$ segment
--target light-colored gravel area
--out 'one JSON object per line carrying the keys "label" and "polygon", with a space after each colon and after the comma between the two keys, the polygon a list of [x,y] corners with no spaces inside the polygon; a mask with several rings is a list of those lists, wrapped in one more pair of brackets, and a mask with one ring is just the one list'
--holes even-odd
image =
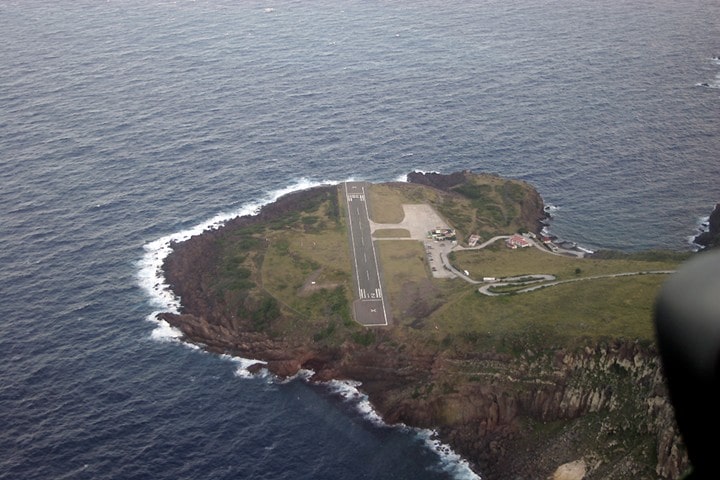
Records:
{"label": "light-colored gravel area", "polygon": [[395,224],[380,224],[370,221],[372,231],[384,229],[407,229],[410,233],[410,238],[417,240],[426,240],[428,231],[438,228],[449,228],[447,224],[431,206],[426,204],[402,204],[405,216],[403,222]]}
{"label": "light-colored gravel area", "polygon": [[404,229],[410,233],[410,237],[375,237],[376,240],[416,240],[424,242],[426,255],[433,277],[438,278],[454,278],[456,275],[445,267],[443,261],[454,246],[448,241],[436,241],[428,238],[428,232],[438,228],[443,229],[450,227],[430,205],[424,204],[403,204],[404,218],[402,222],[395,224],[381,224],[370,221],[371,229],[373,233],[379,230],[391,230]]}

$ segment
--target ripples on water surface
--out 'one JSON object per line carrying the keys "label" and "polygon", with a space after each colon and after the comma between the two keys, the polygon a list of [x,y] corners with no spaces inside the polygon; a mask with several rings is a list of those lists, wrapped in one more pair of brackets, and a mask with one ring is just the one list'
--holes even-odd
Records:
{"label": "ripples on water surface", "polygon": [[346,179],[393,180],[413,169],[488,171],[533,182],[548,203],[558,206],[554,232],[592,248],[687,248],[686,238],[718,199],[718,102],[720,5],[712,1],[651,2],[529,1],[510,6],[503,2],[204,1],[0,2],[0,113],[0,290],[4,296],[0,306],[0,478],[445,478],[444,465],[415,434],[373,427],[351,404],[298,382],[279,385],[266,378],[238,378],[234,362],[151,338],[154,325],[143,320],[156,308],[137,280],[146,244],[254,203],[305,178],[311,182]]}

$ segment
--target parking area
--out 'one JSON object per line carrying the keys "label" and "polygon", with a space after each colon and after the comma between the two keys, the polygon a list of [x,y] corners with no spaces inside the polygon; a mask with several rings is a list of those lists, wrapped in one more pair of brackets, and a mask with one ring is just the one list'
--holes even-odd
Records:
{"label": "parking area", "polygon": [[426,257],[430,266],[433,277],[438,278],[454,278],[455,274],[445,267],[447,260],[447,256],[453,247],[450,241],[442,241],[426,240],[424,244],[425,246]]}

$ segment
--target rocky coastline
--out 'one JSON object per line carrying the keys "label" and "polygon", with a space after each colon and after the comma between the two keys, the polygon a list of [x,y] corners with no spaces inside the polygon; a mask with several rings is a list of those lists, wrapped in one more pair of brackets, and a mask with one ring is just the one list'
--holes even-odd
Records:
{"label": "rocky coastline", "polygon": [[[348,342],[333,347],[257,330],[252,319],[229,311],[210,286],[218,268],[219,244],[231,238],[236,230],[269,222],[289,212],[305,200],[334,194],[336,186],[326,186],[288,195],[262,208],[257,215],[236,218],[217,228],[174,245],[163,266],[166,280],[183,305],[180,313],[161,313],[157,316],[182,332],[184,340],[212,351],[265,361],[250,370],[265,368],[278,377],[292,377],[302,368],[314,371],[311,381],[352,380],[361,382],[361,388],[384,421],[437,430],[440,439],[464,457],[487,480],[513,478],[548,478],[563,464],[581,459],[587,466],[587,478],[678,478],[687,467],[687,457],[674,421],[655,345],[636,341],[611,339],[597,343],[579,341],[577,350],[549,346],[540,350],[531,345],[513,344],[505,351],[450,350],[431,345],[407,349],[390,328],[373,330],[372,342]],[[450,175],[410,174],[407,180],[446,191],[459,182],[464,173]],[[545,214],[540,196],[523,206],[523,213],[540,227]],[[636,446],[633,442],[639,436],[648,441]],[[647,458],[656,458],[654,465],[647,465]]]}
{"label": "rocky coastline", "polygon": [[706,231],[695,237],[694,243],[701,246],[705,249],[720,247],[720,203],[716,204],[714,209],[711,213],[708,220],[708,226]]}

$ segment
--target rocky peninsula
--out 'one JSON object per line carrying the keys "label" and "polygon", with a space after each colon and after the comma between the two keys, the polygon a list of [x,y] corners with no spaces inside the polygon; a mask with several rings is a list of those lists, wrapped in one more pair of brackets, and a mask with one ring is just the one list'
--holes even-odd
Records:
{"label": "rocky peninsula", "polygon": [[[439,438],[465,457],[484,479],[550,479],[554,473],[574,471],[577,479],[678,479],[688,463],[667,395],[651,327],[652,303],[662,278],[641,277],[595,280],[524,294],[488,298],[460,279],[434,279],[423,242],[375,239],[394,316],[391,326],[364,328],[352,319],[353,287],[342,186],[329,185],[287,195],[262,208],[257,215],[239,217],[175,245],[163,265],[166,281],[181,300],[181,313],[161,313],[158,317],[181,331],[185,339],[210,351],[262,360],[254,369],[266,368],[279,377],[289,377],[306,368],[315,372],[311,380],[349,379],[358,381],[384,422],[436,429]],[[468,247],[452,256],[453,266],[477,277],[529,274],[528,268],[546,268],[562,278],[631,269],[671,269],[681,260],[669,254],[607,259],[581,259],[527,249],[515,252],[501,245],[475,252],[467,244],[473,236],[489,239],[494,235],[521,232],[538,236],[546,217],[541,196],[531,185],[490,175],[461,172],[449,175],[410,173],[407,182],[374,185],[370,192],[371,218],[382,224],[399,223],[403,203],[428,203],[456,229],[458,245]]]}

